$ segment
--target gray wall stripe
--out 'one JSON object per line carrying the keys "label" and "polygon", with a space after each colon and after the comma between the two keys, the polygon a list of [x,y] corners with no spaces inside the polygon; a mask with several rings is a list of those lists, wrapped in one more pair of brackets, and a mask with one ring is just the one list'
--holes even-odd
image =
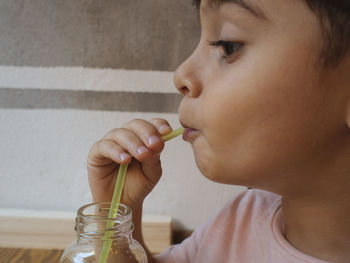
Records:
{"label": "gray wall stripe", "polygon": [[149,112],[172,113],[176,113],[182,96],[179,94],[173,94],[137,92],[123,92],[119,91],[115,92],[83,91],[61,90],[27,89],[0,88],[0,108],[5,109],[72,109],[91,110],[114,111]]}
{"label": "gray wall stripe", "polygon": [[155,0],[62,0],[0,0],[0,60],[2,65],[27,66],[79,66],[97,68],[130,69],[172,71],[187,57],[191,54],[197,43],[200,35],[200,29],[197,20],[197,15],[190,0],[177,0],[173,1]]}

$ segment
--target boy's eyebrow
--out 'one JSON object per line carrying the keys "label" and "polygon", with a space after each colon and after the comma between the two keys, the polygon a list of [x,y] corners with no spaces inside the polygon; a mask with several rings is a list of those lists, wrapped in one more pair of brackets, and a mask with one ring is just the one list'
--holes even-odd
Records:
{"label": "boy's eyebrow", "polygon": [[[250,5],[244,0],[208,0],[208,7],[211,8],[219,8],[222,4],[227,3],[235,4],[248,11],[256,17],[261,19],[268,20],[266,16],[259,7]],[[201,0],[193,0],[194,5],[199,9]]]}

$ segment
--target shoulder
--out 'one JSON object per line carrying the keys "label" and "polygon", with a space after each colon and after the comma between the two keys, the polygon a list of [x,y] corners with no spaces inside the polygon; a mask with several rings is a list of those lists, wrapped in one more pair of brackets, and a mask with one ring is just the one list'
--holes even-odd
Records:
{"label": "shoulder", "polygon": [[280,205],[281,201],[281,196],[273,193],[262,190],[254,189],[248,189],[236,194],[207,222],[207,227],[215,225],[215,226],[220,225],[231,225],[240,226],[244,225],[255,224],[258,222],[264,221],[272,215]]}
{"label": "shoulder", "polygon": [[[264,191],[254,189],[250,189],[235,194],[225,205],[203,224],[195,230],[193,234],[179,245],[172,246],[165,251],[161,255],[157,256],[158,262],[214,262],[219,260],[219,262],[228,262],[231,257],[234,258],[242,252],[240,248],[246,247],[248,248],[255,244],[255,237],[254,230],[256,225],[263,227],[261,223],[267,221],[264,219],[260,220],[259,218],[272,213],[280,202],[280,196]],[[229,244],[239,244],[236,251],[235,245],[228,248]]]}
{"label": "shoulder", "polygon": [[219,212],[219,214],[234,213],[244,213],[250,211],[259,212],[268,210],[272,208],[273,209],[280,204],[281,196],[267,191],[255,189],[247,189],[233,196],[224,206]]}
{"label": "shoulder", "polygon": [[243,213],[248,211],[261,212],[272,209],[279,205],[281,200],[281,196],[267,191],[256,189],[248,189],[239,193],[230,199],[226,204],[222,210],[223,213],[228,212],[239,212]]}
{"label": "shoulder", "polygon": [[[196,251],[196,255],[201,258],[209,256],[223,256],[230,258],[243,252],[236,249],[236,248],[251,247],[256,245],[256,230],[260,229],[267,233],[269,228],[270,220],[276,210],[280,207],[281,199],[279,195],[265,191],[254,189],[249,189],[236,194],[215,214],[204,224],[197,228],[192,237],[195,242]],[[228,249],[227,244],[239,244],[239,247],[232,246]]]}

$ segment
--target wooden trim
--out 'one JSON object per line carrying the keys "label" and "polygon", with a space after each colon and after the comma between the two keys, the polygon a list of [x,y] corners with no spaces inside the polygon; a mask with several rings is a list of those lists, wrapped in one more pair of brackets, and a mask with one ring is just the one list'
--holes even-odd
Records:
{"label": "wooden trim", "polygon": [[51,250],[39,249],[31,249],[11,248],[0,248],[0,262],[7,263],[20,263],[18,262],[24,263],[22,262],[29,263],[59,263],[63,251],[61,250],[55,250],[49,249]]}
{"label": "wooden trim", "polygon": [[[74,225],[75,213],[54,211],[39,211],[16,209],[0,209],[0,247],[24,248],[47,249],[65,249],[75,238]],[[171,244],[171,216],[145,215],[142,222],[142,229],[145,242],[152,253],[159,253]]]}

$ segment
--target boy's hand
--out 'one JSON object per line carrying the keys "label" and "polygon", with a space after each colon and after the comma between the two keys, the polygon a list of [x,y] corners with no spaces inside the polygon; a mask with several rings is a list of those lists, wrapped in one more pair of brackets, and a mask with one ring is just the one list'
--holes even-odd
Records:
{"label": "boy's hand", "polygon": [[119,164],[129,164],[126,176],[122,195],[121,199],[121,203],[129,205],[131,207],[142,204],[144,199],[154,187],[159,180],[162,172],[159,156],[165,146],[160,137],[167,134],[173,130],[165,119],[153,119],[148,122],[141,119],[136,119],[127,123],[121,128],[113,129],[104,137],[93,145],[88,155],[87,164],[89,182],[94,202],[105,201],[111,201],[118,172]]}

